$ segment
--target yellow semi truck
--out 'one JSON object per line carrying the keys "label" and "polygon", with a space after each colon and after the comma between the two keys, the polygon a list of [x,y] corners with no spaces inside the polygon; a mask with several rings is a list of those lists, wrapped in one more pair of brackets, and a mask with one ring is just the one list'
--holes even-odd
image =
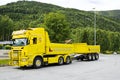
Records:
{"label": "yellow semi truck", "polygon": [[75,59],[80,60],[78,59],[91,61],[93,60],[97,60],[99,59],[100,47],[99,45],[88,45],[85,43],[78,43],[68,44],[52,43],[50,42],[49,37],[47,31],[46,32],[44,28],[32,28],[25,30],[13,31],[12,36],[13,44],[12,48],[10,52],[10,65],[15,66],[21,66],[19,67],[28,66],[33,66],[35,68],[39,68],[43,66],[44,65],[55,63],[60,64],[58,65],[66,64],[70,64],[72,61],[72,56],[78,54],[80,55],[75,57],[77,58]]}

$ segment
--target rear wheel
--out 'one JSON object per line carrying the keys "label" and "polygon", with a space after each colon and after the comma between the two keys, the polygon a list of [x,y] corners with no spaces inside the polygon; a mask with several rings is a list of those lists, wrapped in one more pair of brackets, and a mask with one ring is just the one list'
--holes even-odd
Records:
{"label": "rear wheel", "polygon": [[59,66],[60,65],[64,64],[64,59],[61,55],[61,57],[59,57],[58,62]]}
{"label": "rear wheel", "polygon": [[92,56],[92,61],[96,60],[95,59],[95,54],[91,54]]}
{"label": "rear wheel", "polygon": [[87,60],[90,61],[92,60],[92,55],[91,54],[87,54]]}
{"label": "rear wheel", "polygon": [[66,62],[64,63],[69,64],[71,63],[71,59],[70,56],[67,56],[66,58]]}
{"label": "rear wheel", "polygon": [[42,67],[43,63],[43,62],[42,58],[38,57],[37,56],[34,60],[33,65],[34,68],[38,68]]}
{"label": "rear wheel", "polygon": [[95,56],[95,60],[98,60],[99,58],[99,54],[96,53]]}

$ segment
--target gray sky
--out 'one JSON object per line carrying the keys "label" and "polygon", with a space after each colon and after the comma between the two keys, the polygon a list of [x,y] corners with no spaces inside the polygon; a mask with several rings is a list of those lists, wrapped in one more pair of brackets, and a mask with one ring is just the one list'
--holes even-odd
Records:
{"label": "gray sky", "polygon": [[[96,10],[108,10],[119,9],[120,11],[120,0],[28,0],[31,1],[36,1],[41,2],[48,3],[61,6],[67,8],[75,8],[81,10],[93,10],[94,7]],[[4,5],[11,2],[15,2],[19,0],[0,0],[0,5]]]}

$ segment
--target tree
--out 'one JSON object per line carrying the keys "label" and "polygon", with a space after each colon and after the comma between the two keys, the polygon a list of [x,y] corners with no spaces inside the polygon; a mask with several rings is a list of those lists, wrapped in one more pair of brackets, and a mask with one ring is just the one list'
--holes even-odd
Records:
{"label": "tree", "polygon": [[70,30],[69,25],[66,20],[65,15],[64,15],[60,13],[55,13],[51,12],[51,13],[45,15],[44,22],[44,23],[46,26],[49,33],[50,38],[52,42],[60,42],[64,41],[64,40],[69,38],[70,36]]}
{"label": "tree", "polygon": [[13,22],[9,17],[5,15],[6,16],[1,16],[0,14],[0,40],[10,40],[10,36],[12,32]]}
{"label": "tree", "polygon": [[120,43],[119,45],[120,41],[120,37],[119,39],[120,35],[120,33],[116,32],[109,32],[109,35],[108,35],[110,43],[109,50],[114,51],[118,51],[120,47]]}

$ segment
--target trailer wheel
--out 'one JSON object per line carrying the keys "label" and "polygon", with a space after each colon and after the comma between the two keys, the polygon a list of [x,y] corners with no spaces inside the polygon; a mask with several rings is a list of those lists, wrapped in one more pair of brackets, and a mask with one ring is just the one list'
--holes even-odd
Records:
{"label": "trailer wheel", "polygon": [[34,68],[38,68],[42,67],[43,63],[43,62],[42,58],[38,57],[37,56],[34,60],[33,65]]}
{"label": "trailer wheel", "polygon": [[95,59],[95,54],[91,54],[92,56],[92,61],[96,60]]}
{"label": "trailer wheel", "polygon": [[67,56],[66,58],[66,62],[64,63],[69,64],[71,63],[71,59],[70,56]]}
{"label": "trailer wheel", "polygon": [[61,55],[61,57],[59,57],[58,62],[59,66],[60,65],[64,64],[64,59]]}
{"label": "trailer wheel", "polygon": [[85,57],[83,57],[87,55],[82,55],[75,57],[79,62],[80,60],[83,61]]}
{"label": "trailer wheel", "polygon": [[99,54],[96,53],[95,56],[95,60],[98,60],[99,58]]}
{"label": "trailer wheel", "polygon": [[92,55],[91,54],[87,54],[87,60],[90,61],[92,60]]}

